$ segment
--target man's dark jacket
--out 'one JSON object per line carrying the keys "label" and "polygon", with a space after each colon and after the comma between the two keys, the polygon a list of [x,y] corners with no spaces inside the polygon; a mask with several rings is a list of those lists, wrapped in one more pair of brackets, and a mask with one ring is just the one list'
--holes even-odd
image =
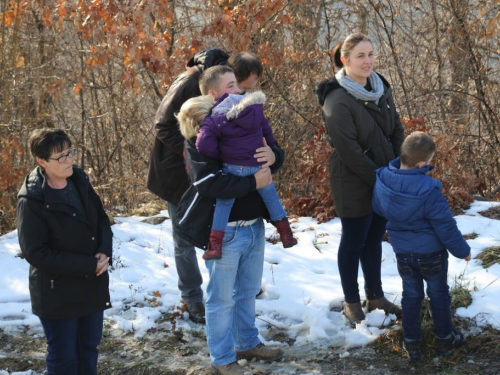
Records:
{"label": "man's dark jacket", "polygon": [[401,145],[404,139],[404,130],[394,104],[391,87],[384,77],[379,75],[384,85],[384,93],[377,104],[372,101],[364,101],[357,99],[340,86],[335,78],[321,83],[316,92],[319,103],[322,107],[324,120],[331,144],[335,149],[330,159],[329,167],[330,181],[336,212],[339,217],[360,217],[372,212],[372,194],[376,179],[375,170],[380,167],[386,166],[399,155]]}
{"label": "man's dark jacket", "polygon": [[149,161],[149,170],[147,184],[149,190],[161,198],[176,205],[178,204],[183,194],[189,186],[189,180],[184,166],[183,151],[184,139],[180,132],[178,122],[175,116],[179,111],[183,103],[193,97],[201,95],[199,87],[199,78],[202,72],[209,67],[225,63],[230,56],[223,51],[218,49],[200,51],[188,62],[186,70],[175,79],[164,97],[155,117],[155,138]]}
{"label": "man's dark jacket", "polygon": [[108,217],[104,211],[101,200],[93,189],[86,174],[79,168],[73,167],[73,175],[70,177],[77,189],[85,210],[85,214],[60,199],[58,194],[48,186],[45,176],[37,166],[27,177],[18,194],[17,219],[18,236],[22,253],[30,265],[29,283],[33,314],[45,319],[62,319],[75,318],[95,313],[111,307],[108,287],[109,277],[107,272],[96,277],[97,260],[96,253],[103,253],[112,258],[112,233]]}
{"label": "man's dark jacket", "polygon": [[[175,229],[177,234],[197,247],[206,250],[210,234],[214,210],[217,198],[223,199],[236,198],[228,221],[251,220],[261,217],[269,220],[269,214],[261,198],[256,189],[256,183],[254,175],[243,177],[222,173],[220,162],[205,156],[198,152],[195,145],[196,137],[185,142],[186,161],[190,179],[193,183],[183,196],[177,211],[179,225]],[[274,163],[271,167],[271,172],[275,174],[281,167],[284,160],[284,151],[276,144],[271,148],[276,158]]]}

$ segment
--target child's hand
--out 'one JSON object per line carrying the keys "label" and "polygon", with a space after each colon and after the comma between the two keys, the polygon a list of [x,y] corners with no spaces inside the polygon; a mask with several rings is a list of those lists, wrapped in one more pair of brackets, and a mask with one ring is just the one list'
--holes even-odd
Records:
{"label": "child's hand", "polygon": [[463,259],[468,262],[471,260],[471,253],[469,253],[469,255],[465,258]]}
{"label": "child's hand", "polygon": [[262,165],[263,168],[266,167],[273,165],[276,160],[276,157],[274,153],[271,148],[267,145],[265,138],[263,138],[263,145],[264,147],[259,148],[256,150],[256,154],[254,156],[257,160],[259,162],[263,162],[266,163]]}

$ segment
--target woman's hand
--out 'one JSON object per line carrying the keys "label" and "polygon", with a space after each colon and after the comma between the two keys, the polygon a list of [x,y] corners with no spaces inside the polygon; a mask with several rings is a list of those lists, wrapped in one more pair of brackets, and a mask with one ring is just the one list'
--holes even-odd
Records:
{"label": "woman's hand", "polygon": [[259,148],[256,150],[256,154],[253,156],[256,158],[258,162],[265,162],[262,166],[263,169],[270,166],[274,164],[276,160],[276,157],[274,153],[271,148],[267,144],[267,143],[264,137],[263,140],[263,145],[264,147]]}
{"label": "woman's hand", "polygon": [[109,264],[109,257],[106,255],[102,253],[99,253],[94,256],[98,259],[98,261],[96,271],[96,276],[100,276],[102,274],[107,271]]}

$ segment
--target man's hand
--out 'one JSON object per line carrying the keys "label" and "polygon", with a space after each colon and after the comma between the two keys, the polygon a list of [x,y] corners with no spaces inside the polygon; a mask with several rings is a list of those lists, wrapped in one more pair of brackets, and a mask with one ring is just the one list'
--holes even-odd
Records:
{"label": "man's hand", "polygon": [[258,171],[254,174],[254,176],[256,180],[256,188],[259,189],[267,186],[272,183],[272,179],[270,170],[268,167],[264,167]]}
{"label": "man's hand", "polygon": [[267,143],[264,137],[263,140],[263,147],[259,148],[256,150],[256,154],[254,156],[257,160],[259,162],[263,162],[265,163],[261,166],[264,167],[262,168],[272,166],[276,160],[276,157],[274,153],[271,148],[267,144]]}
{"label": "man's hand", "polygon": [[469,255],[465,258],[463,259],[468,262],[471,260],[471,253],[469,253]]}

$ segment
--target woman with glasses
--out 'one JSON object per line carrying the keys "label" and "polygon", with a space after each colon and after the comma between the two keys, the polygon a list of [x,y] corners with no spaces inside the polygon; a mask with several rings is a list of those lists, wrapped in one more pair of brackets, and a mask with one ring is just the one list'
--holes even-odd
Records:
{"label": "woman with glasses", "polygon": [[108,285],[109,279],[107,271],[112,257],[112,231],[101,201],[90,184],[88,176],[80,169],[72,165],[75,149],[65,131],[53,129],[37,129],[30,135],[29,144],[37,166],[26,178],[18,194],[17,225],[20,247],[25,258],[30,265],[29,284],[33,313],[40,318],[47,339],[47,371],[51,375],[97,374],[98,345],[102,336],[104,310],[111,307]]}

